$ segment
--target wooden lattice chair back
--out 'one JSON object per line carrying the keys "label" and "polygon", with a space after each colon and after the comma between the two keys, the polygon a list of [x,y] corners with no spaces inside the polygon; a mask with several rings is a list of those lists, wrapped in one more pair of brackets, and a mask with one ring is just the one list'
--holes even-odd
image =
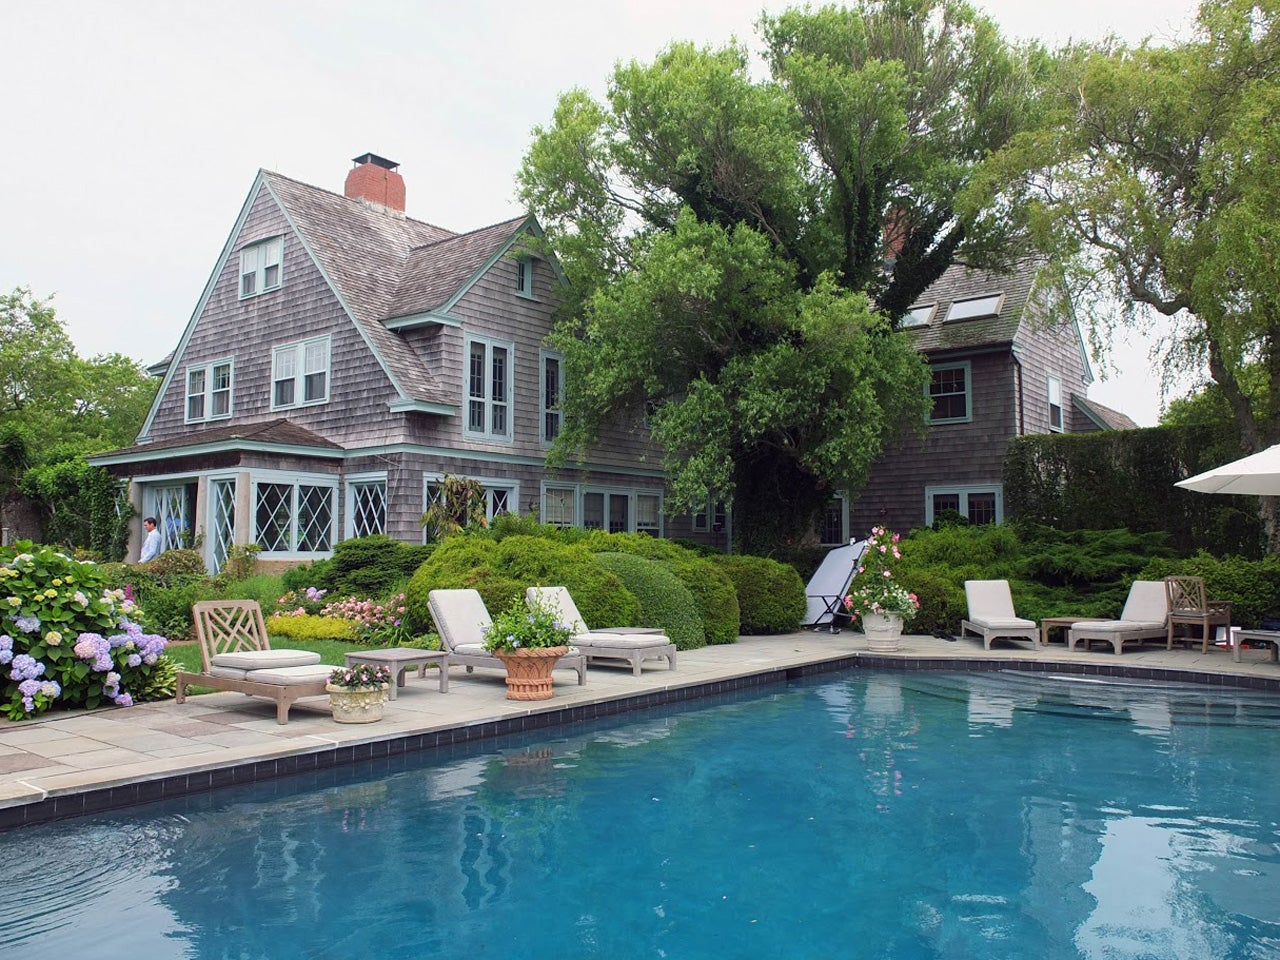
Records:
{"label": "wooden lattice chair back", "polygon": [[201,601],[194,604],[193,611],[202,654],[203,670],[208,673],[214,656],[220,654],[271,649],[260,606],[255,600],[229,600],[225,601]]}
{"label": "wooden lattice chair back", "polygon": [[1172,576],[1165,579],[1169,613],[1187,616],[1202,616],[1208,609],[1205,579],[1197,576]]}

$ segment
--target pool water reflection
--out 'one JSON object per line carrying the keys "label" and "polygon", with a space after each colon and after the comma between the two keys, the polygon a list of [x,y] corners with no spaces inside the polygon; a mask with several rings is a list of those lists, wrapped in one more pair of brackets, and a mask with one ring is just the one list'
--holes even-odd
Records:
{"label": "pool water reflection", "polygon": [[880,673],[857,671],[522,739],[244,788],[5,834],[0,872],[0,956],[50,952],[87,957],[482,957],[1091,958],[1250,958],[1280,956],[1280,698],[1262,694],[1012,674]]}

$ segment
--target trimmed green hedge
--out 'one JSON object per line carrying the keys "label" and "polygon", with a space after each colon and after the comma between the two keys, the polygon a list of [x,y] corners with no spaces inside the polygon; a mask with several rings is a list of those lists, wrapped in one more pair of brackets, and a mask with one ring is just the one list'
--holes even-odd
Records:
{"label": "trimmed green hedge", "polygon": [[[640,609],[637,626],[661,627],[679,650],[694,649],[705,645],[703,626],[693,595],[670,569],[660,562],[633,554],[623,553],[596,553],[595,557],[598,563],[616,576],[639,601]],[[607,628],[611,624],[599,623],[598,628]],[[596,628],[597,624],[589,620],[588,624]]]}
{"label": "trimmed green hedge", "polygon": [[1177,553],[1187,555],[1209,543],[1219,552],[1257,558],[1264,554],[1265,540],[1254,497],[1206,495],[1176,487],[1175,482],[1242,456],[1235,438],[1214,424],[1077,434],[1052,434],[1017,437],[1010,441],[1004,462],[1003,483],[1006,516],[1011,520],[1048,525],[1061,530],[1125,528],[1135,532],[1165,531]]}
{"label": "trimmed green hedge", "polygon": [[713,562],[730,577],[736,589],[741,619],[741,633],[746,634],[765,634],[790,632],[799,629],[806,612],[805,585],[793,567],[767,558],[748,555],[727,555],[713,558]]}

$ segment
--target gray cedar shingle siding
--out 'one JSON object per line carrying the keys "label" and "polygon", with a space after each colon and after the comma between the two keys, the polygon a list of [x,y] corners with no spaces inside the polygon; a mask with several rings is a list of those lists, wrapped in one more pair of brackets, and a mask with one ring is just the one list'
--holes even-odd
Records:
{"label": "gray cedar shingle siding", "polygon": [[[1075,322],[1049,322],[1040,306],[1048,291],[1037,286],[1038,263],[1025,263],[1011,275],[996,274],[952,266],[918,302],[938,305],[930,325],[911,329],[918,348],[935,364],[967,361],[970,365],[970,422],[931,425],[923,438],[910,436],[882,457],[851,509],[851,536],[859,536],[877,522],[903,529],[921,525],[925,519],[926,487],[1000,486],[1007,440],[1021,433],[1048,432],[1048,377],[1060,377],[1066,430],[1076,429],[1072,398],[1083,394],[1091,378]],[[947,312],[953,301],[997,293],[1005,295],[998,316],[946,322]]]}

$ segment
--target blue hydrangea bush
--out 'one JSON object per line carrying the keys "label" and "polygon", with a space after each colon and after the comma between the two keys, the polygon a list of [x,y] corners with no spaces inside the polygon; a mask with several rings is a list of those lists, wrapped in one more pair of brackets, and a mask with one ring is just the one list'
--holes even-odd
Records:
{"label": "blue hydrangea bush", "polygon": [[146,634],[132,618],[140,612],[123,590],[110,589],[106,575],[96,563],[75,560],[51,547],[24,541],[0,550],[0,709],[12,719],[32,717],[55,706],[95,708],[104,703],[131,705],[136,695],[150,688],[147,682],[163,653],[167,642],[163,637]]}

